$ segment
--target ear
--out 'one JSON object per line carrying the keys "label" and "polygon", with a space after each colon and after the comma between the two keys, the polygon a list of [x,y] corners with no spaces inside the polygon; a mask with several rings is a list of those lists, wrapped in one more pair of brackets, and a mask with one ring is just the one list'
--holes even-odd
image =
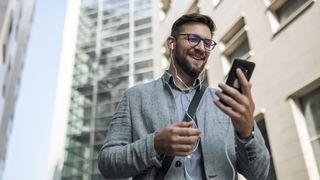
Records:
{"label": "ear", "polygon": [[170,35],[167,39],[167,47],[171,50],[173,50],[175,47],[175,38],[171,36]]}

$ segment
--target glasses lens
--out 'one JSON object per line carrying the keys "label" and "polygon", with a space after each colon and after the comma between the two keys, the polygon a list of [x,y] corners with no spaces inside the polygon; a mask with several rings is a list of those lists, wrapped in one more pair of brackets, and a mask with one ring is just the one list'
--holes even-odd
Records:
{"label": "glasses lens", "polygon": [[188,34],[187,37],[188,35],[188,40],[190,44],[195,45],[197,45],[201,40],[202,39],[198,36],[193,34]]}
{"label": "glasses lens", "polygon": [[203,40],[205,48],[210,49],[211,49],[212,44],[213,44],[212,40],[208,39],[205,39]]}
{"label": "glasses lens", "polygon": [[188,42],[191,44],[189,45],[195,46],[199,44],[201,40],[203,40],[204,46],[206,49],[211,50],[214,48],[215,44],[211,39],[203,39],[198,36],[199,35],[191,34],[187,34]]}

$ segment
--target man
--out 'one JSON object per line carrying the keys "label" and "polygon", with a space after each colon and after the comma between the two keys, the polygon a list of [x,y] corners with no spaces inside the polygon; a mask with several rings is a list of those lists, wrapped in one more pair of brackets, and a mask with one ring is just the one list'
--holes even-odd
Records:
{"label": "man", "polygon": [[169,69],[161,78],[150,83],[136,86],[126,91],[114,115],[104,144],[99,155],[99,168],[103,176],[107,178],[114,178],[133,177],[133,179],[154,179],[161,168],[165,157],[175,156],[165,175],[165,179],[226,179],[231,180],[236,178],[235,172],[241,173],[248,179],[255,179],[262,180],[267,176],[269,168],[269,155],[260,132],[253,119],[254,105],[251,94],[251,85],[246,79],[243,73],[238,69],[237,74],[242,90],[242,94],[235,89],[220,82],[219,86],[226,94],[218,90],[209,88],[205,90],[194,117],[191,122],[185,122],[184,117],[192,99],[199,89],[204,88],[200,77],[211,51],[216,44],[212,39],[215,26],[210,17],[199,14],[189,14],[181,17],[173,24],[171,35],[166,41],[170,50],[171,62]]}

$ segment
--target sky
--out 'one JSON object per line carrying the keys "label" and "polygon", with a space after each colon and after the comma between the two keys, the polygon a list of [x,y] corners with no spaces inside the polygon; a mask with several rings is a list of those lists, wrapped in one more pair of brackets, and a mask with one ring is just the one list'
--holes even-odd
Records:
{"label": "sky", "polygon": [[43,180],[47,179],[48,158],[49,154],[50,135],[53,117],[54,101],[57,83],[57,76],[59,63],[65,14],[67,4],[67,0],[36,0],[35,11],[31,33],[25,61],[25,65],[22,74],[20,90],[16,106],[13,127],[7,151],[5,170],[3,176],[3,180]]}

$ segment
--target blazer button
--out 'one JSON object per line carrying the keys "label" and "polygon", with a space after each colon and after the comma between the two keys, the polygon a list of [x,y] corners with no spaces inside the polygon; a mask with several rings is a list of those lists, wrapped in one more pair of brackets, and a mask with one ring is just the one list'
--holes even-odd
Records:
{"label": "blazer button", "polygon": [[176,161],[175,165],[176,167],[180,167],[182,165],[181,161],[177,160],[179,161]]}

